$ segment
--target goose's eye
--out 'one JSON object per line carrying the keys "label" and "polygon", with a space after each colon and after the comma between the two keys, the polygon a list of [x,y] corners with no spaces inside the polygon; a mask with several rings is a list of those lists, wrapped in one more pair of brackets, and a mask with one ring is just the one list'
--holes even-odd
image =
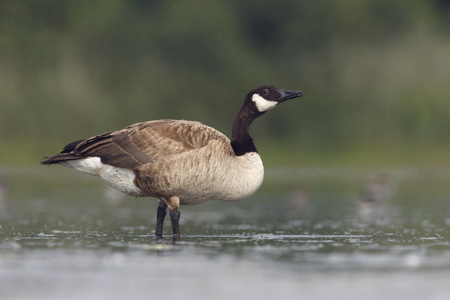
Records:
{"label": "goose's eye", "polygon": [[269,94],[269,90],[268,89],[264,89],[262,92],[263,95],[268,95]]}

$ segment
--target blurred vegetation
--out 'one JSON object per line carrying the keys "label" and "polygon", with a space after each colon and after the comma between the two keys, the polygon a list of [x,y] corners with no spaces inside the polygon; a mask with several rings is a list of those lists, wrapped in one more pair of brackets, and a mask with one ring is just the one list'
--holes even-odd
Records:
{"label": "blurred vegetation", "polygon": [[201,121],[229,135],[233,118],[247,91],[261,84],[269,83],[285,89],[303,89],[304,97],[283,105],[256,121],[252,129],[256,143],[268,164],[355,163],[414,163],[433,161],[439,164],[448,162],[447,150],[450,141],[450,0],[413,0],[409,1],[363,0],[334,1],[204,0],[180,1],[145,0],[47,1],[1,0],[0,8],[0,164],[36,164],[43,155],[58,152],[66,143],[107,131],[119,129],[136,122],[162,118],[178,118]]}

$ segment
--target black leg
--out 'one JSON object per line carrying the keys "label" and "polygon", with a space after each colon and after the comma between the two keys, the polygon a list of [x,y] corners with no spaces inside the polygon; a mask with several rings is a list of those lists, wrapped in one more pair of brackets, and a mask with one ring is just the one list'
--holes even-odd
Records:
{"label": "black leg", "polygon": [[176,209],[174,210],[170,210],[170,214],[172,223],[173,235],[173,240],[174,242],[179,241],[180,237],[179,221],[181,213]]}
{"label": "black leg", "polygon": [[167,207],[165,207],[158,205],[157,210],[157,221],[156,226],[155,235],[157,239],[162,239],[163,233],[163,228],[164,220],[166,215],[166,211]]}

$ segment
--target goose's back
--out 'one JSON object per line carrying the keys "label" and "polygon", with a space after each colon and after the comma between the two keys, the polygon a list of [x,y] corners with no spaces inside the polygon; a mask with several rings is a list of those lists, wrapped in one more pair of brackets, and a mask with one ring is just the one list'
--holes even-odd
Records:
{"label": "goose's back", "polygon": [[[229,144],[229,139],[223,134],[218,131],[199,122],[180,120],[167,120],[169,119],[136,123],[116,132],[108,132],[90,138],[77,144],[71,152],[75,154],[75,158],[86,157],[99,157],[104,164],[127,169],[136,170],[149,163],[157,163],[186,152],[197,151],[206,146],[214,140],[225,145]],[[227,151],[232,151],[231,146]]]}

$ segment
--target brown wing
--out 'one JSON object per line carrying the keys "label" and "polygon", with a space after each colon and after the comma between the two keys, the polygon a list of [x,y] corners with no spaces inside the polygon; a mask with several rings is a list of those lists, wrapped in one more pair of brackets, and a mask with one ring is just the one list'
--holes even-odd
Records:
{"label": "brown wing", "polygon": [[197,122],[178,120],[159,120],[140,123],[129,126],[122,130],[114,132],[108,132],[82,141],[74,146],[73,143],[66,146],[64,151],[60,154],[48,157],[47,161],[42,163],[51,163],[58,162],[69,159],[79,159],[84,157],[93,156],[100,157],[103,163],[123,168],[135,169],[145,164],[154,162],[183,152],[201,148],[207,145],[209,141],[216,139],[229,140],[226,136],[214,129]]}

